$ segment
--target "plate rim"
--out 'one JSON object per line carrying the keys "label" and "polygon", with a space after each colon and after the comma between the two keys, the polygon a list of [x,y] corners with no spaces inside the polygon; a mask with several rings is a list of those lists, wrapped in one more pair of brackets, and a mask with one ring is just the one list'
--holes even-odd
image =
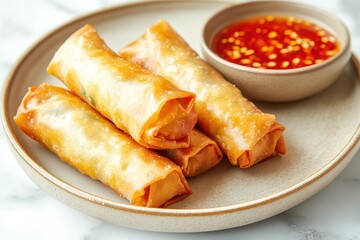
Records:
{"label": "plate rim", "polygon": [[[198,209],[147,208],[118,202],[100,197],[80,189],[60,179],[48,171],[31,158],[27,151],[23,147],[20,143],[11,127],[10,121],[12,120],[8,115],[8,110],[6,107],[8,104],[8,96],[13,84],[13,80],[18,73],[18,71],[26,61],[41,45],[58,32],[81,21],[111,12],[120,11],[130,7],[136,7],[153,4],[168,4],[191,3],[191,0],[176,0],[171,2],[164,0],[157,0],[155,1],[143,1],[121,4],[100,9],[69,20],[51,30],[36,41],[23,53],[15,63],[9,72],[5,80],[1,89],[2,96],[1,101],[1,116],[3,128],[6,135],[6,140],[21,158],[22,161],[27,164],[38,174],[46,180],[72,195],[86,201],[105,207],[128,212],[160,216],[205,216],[232,213],[250,209],[265,205],[286,197],[309,186],[329,173],[348,157],[350,153],[359,148],[360,138],[360,121],[355,131],[344,147],[325,165],[313,174],[299,182],[279,192],[254,200],[242,203],[226,206]],[[356,55],[352,53],[351,61],[347,64],[353,64],[355,70],[360,79],[360,61]],[[206,0],[202,2],[227,3],[234,3],[226,0]],[[18,162],[21,160],[15,157]]]}

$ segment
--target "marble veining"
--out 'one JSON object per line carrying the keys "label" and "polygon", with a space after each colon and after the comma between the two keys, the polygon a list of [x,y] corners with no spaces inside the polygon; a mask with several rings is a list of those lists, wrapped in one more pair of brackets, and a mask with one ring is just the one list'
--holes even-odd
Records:
{"label": "marble veining", "polygon": [[[179,234],[149,232],[119,227],[88,216],[64,205],[41,190],[29,179],[17,164],[5,140],[5,134],[1,128],[0,138],[0,239],[73,239],[94,240],[103,239],[185,239],[192,238],[209,240],[214,239],[287,239],[312,240],[328,239],[333,240],[360,240],[360,152],[357,153],[352,161],[348,166],[331,184],[314,196],[301,204],[285,212],[271,218],[246,226],[227,230],[203,233]],[[100,8],[131,1],[119,0],[90,0],[84,1],[62,0],[14,0],[0,2],[0,85],[4,82],[7,74],[24,51],[43,35],[60,24],[75,17]],[[303,0],[320,6],[332,12],[341,18],[349,28],[352,35],[352,47],[355,54],[360,55],[360,1],[354,0],[323,0],[317,1]]]}

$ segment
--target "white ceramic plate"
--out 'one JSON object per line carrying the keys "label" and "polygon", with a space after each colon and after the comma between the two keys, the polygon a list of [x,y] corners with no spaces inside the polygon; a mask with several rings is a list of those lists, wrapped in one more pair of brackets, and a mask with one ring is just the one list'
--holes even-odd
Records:
{"label": "white ceramic plate", "polygon": [[46,66],[57,48],[71,33],[86,23],[94,24],[100,34],[113,49],[117,50],[141,35],[149,25],[154,23],[160,18],[168,20],[173,26],[190,44],[194,48],[199,52],[201,28],[207,18],[218,9],[223,7],[228,3],[212,1],[192,2],[182,2],[172,1],[134,4],[121,6],[97,12],[72,21],[50,33],[32,47],[16,65],[3,89],[2,118],[10,145],[20,165],[33,181],[50,194],[72,207],[91,215],[119,225],[134,228],[158,231],[185,232],[206,231],[229,228],[244,225],[264,219],[291,208],[313,195],[334,179],[349,162],[357,149],[359,141],[360,102],[359,63],[354,56],[341,77],[329,88],[316,96],[297,102],[282,104],[257,104],[262,110],[276,114],[279,122],[286,126],[285,136],[289,153],[283,156],[277,156],[246,170],[231,166],[227,161],[223,161],[219,166],[200,176],[189,180],[194,193],[189,197],[165,209],[149,209],[130,205],[126,200],[119,197],[103,185],[81,174],[67,165],[24,134],[16,127],[12,119],[28,87],[45,82],[61,85],[61,83],[46,73]]}

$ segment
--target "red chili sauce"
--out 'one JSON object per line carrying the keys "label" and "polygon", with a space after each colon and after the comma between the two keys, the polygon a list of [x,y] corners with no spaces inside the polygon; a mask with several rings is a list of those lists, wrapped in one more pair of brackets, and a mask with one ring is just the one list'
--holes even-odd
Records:
{"label": "red chili sauce", "polygon": [[213,50],[222,58],[233,63],[250,67],[270,69],[293,69],[319,63],[335,55],[339,50],[339,45],[335,37],[331,34],[317,25],[307,20],[300,19],[296,17],[268,16],[237,22],[221,30],[215,37],[213,43]]}

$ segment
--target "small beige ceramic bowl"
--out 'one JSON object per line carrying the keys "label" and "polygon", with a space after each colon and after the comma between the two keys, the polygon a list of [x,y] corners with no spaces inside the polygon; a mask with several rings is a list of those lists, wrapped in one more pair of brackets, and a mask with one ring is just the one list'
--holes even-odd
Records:
{"label": "small beige ceramic bowl", "polygon": [[[209,19],[205,25],[203,31],[202,52],[206,60],[220,72],[228,80],[236,84],[245,96],[251,99],[255,100],[275,102],[280,102],[298,100],[315,94],[326,88],[330,85],[338,78],[351,56],[349,32],[342,22],[331,14],[323,10],[310,5],[295,2],[279,1],[257,1],[253,2],[247,2],[230,6],[218,12]],[[218,32],[227,26],[237,21],[266,15],[281,16],[293,16],[308,20],[320,26],[335,36],[339,43],[340,49],[338,53],[323,62],[300,68],[281,70],[252,68],[232,63],[223,59],[213,52],[211,48],[212,43],[215,36]]]}

